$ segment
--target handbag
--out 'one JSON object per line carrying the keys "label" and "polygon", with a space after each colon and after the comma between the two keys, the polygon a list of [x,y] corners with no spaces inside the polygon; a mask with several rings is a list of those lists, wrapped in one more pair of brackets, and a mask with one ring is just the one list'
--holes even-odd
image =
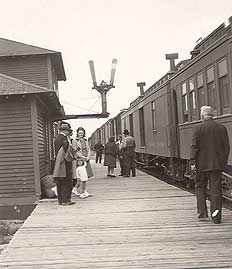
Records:
{"label": "handbag", "polygon": [[86,169],[88,177],[88,178],[93,177],[93,171],[89,161],[87,161]]}

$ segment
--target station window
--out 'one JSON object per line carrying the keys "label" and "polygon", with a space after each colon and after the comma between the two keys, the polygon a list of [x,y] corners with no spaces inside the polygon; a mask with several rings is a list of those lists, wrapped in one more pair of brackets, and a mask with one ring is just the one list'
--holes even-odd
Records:
{"label": "station window", "polygon": [[187,89],[186,82],[185,82],[181,85],[182,91],[182,96],[183,112],[183,122],[189,121],[188,120],[188,115],[189,111],[188,106]]}
{"label": "station window", "polygon": [[133,114],[130,114],[129,117],[129,121],[130,131],[130,135],[133,136],[134,136],[134,134],[133,129],[134,131],[133,124]]}
{"label": "station window", "polygon": [[189,81],[189,96],[190,106],[191,114],[190,112],[191,118],[192,121],[196,120],[196,102],[195,91],[194,82],[193,78],[190,78]]}
{"label": "station window", "polygon": [[217,105],[216,92],[215,82],[214,79],[214,67],[211,67],[206,70],[207,75],[207,88],[208,100],[208,104],[212,107],[213,107],[216,112]]}
{"label": "station window", "polygon": [[221,103],[223,111],[224,113],[224,109],[230,108],[229,107],[229,86],[228,77],[227,62],[225,58],[218,63],[218,67],[219,85],[219,90],[221,101]]}
{"label": "station window", "polygon": [[205,105],[206,105],[206,98],[203,79],[203,74],[202,72],[198,74],[197,75],[197,84],[198,100],[199,108],[200,108]]}
{"label": "station window", "polygon": [[151,104],[152,110],[152,126],[153,130],[156,130],[156,107],[155,102],[154,100]]}
{"label": "station window", "polygon": [[145,131],[144,116],[144,111],[143,107],[139,109],[139,116],[140,132],[140,138],[141,146],[145,146]]}

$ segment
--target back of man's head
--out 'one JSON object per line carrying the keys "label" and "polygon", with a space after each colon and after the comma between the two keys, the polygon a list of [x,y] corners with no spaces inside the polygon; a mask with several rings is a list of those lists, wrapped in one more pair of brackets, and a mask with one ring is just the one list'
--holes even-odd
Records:
{"label": "back of man's head", "polygon": [[211,118],[213,117],[213,113],[214,111],[212,107],[210,106],[205,106],[207,105],[203,106],[200,108],[201,112],[201,117],[202,119]]}

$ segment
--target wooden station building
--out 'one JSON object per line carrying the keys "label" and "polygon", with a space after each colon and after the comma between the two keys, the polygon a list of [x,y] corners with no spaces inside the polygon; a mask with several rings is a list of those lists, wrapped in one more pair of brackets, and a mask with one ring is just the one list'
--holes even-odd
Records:
{"label": "wooden station building", "polygon": [[54,159],[54,150],[53,146],[55,125],[54,118],[64,116],[64,111],[58,99],[58,81],[65,81],[66,77],[62,57],[60,52],[45,49],[5,39],[0,38],[0,218],[24,218],[38,201],[41,194],[40,179],[51,172],[51,164]]}

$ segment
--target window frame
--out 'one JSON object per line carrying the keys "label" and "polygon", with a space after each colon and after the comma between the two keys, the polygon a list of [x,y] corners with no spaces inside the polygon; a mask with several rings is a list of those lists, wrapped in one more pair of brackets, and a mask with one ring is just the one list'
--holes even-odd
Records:
{"label": "window frame", "polygon": [[152,128],[153,132],[156,132],[157,131],[157,127],[156,114],[156,103],[154,99],[151,103],[152,120]]}
{"label": "window frame", "polygon": [[129,123],[130,135],[133,136],[134,136],[134,130],[133,117],[133,113],[130,113],[129,116]]}
{"label": "window frame", "polygon": [[[189,111],[190,119],[191,123],[192,121],[196,121],[197,119],[197,104],[196,91],[196,87],[194,77],[193,75],[192,77],[188,78],[188,87],[189,103]],[[193,89],[190,88],[190,82],[192,79]],[[195,119],[193,118],[193,114],[195,114]],[[195,109],[195,113],[192,112],[194,112],[194,108]],[[194,106],[195,103],[195,108],[192,106]],[[191,97],[192,95],[192,99]]]}
{"label": "window frame", "polygon": [[[182,105],[182,109],[183,123],[189,122],[189,105],[187,83],[186,81],[185,81],[180,84],[181,88],[181,95]],[[185,91],[183,94],[183,85],[185,85]],[[187,108],[185,111],[186,106]],[[186,121],[185,119],[186,116]]]}
{"label": "window frame", "polygon": [[[197,74],[196,72],[196,88],[197,100],[197,104],[198,108],[197,111],[198,119],[200,119],[200,110],[201,106],[206,105],[208,103],[207,99],[207,95],[205,82],[206,82],[204,69],[200,70]],[[205,101],[204,99],[204,104],[200,103],[200,99],[202,95],[203,94],[199,94],[199,93],[203,88],[204,95]],[[199,85],[198,82],[198,77],[201,73],[202,75],[202,85]]]}
{"label": "window frame", "polygon": [[[219,102],[220,106],[221,114],[229,114],[231,109],[231,104],[230,87],[229,70],[228,59],[227,55],[224,55],[224,56],[217,60],[216,63],[217,81],[218,88]],[[227,83],[228,89],[227,88],[228,94],[228,107],[224,107],[223,98],[223,96],[220,87],[220,82],[222,78],[226,78],[227,79]],[[223,61],[224,60],[226,61],[226,65],[227,73],[222,75],[219,75],[219,63]]]}
{"label": "window frame", "polygon": [[[211,106],[214,110],[216,113],[217,115],[219,111],[218,102],[218,98],[217,87],[218,89],[216,82],[216,77],[217,77],[215,73],[216,72],[215,63],[212,63],[205,68],[206,78],[206,89],[207,101],[207,105]],[[215,100],[215,107],[213,106],[214,105],[209,103],[210,99],[209,91],[212,91],[210,90],[209,89],[209,85],[214,85],[215,97],[214,96]],[[208,75],[207,71],[212,68],[213,68],[213,80],[208,81]]]}
{"label": "window frame", "polygon": [[140,107],[142,108],[139,108],[139,119],[140,135],[140,143],[141,147],[146,147],[146,143],[145,130],[145,126],[144,111],[144,107]]}

